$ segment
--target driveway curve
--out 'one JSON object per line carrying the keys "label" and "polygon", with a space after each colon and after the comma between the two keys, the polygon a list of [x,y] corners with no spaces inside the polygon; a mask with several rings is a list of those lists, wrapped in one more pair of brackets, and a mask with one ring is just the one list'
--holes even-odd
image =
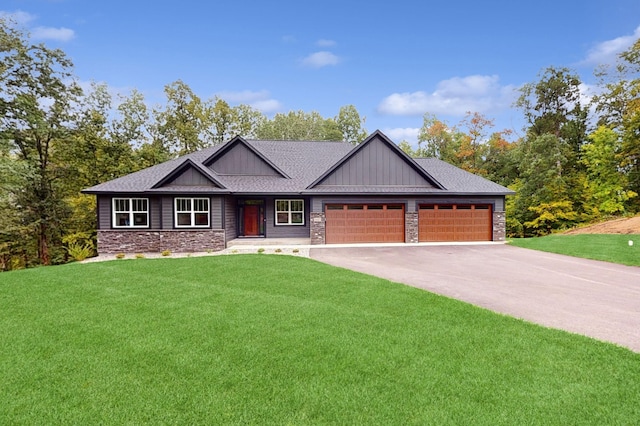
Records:
{"label": "driveway curve", "polygon": [[502,244],[481,245],[450,245],[359,247],[326,247],[310,249],[310,257],[325,263],[377,276],[423,289],[542,325],[581,334],[627,347],[640,353],[640,268],[583,259],[519,248]]}

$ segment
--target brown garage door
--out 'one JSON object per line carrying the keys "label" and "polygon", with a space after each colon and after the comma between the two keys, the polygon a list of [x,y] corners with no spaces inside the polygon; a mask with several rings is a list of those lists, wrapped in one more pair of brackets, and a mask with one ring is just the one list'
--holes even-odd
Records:
{"label": "brown garage door", "polygon": [[404,242],[404,205],[386,204],[350,204],[340,205],[327,205],[325,209],[326,223],[325,230],[327,244],[346,243],[391,242]]}
{"label": "brown garage door", "polygon": [[475,205],[428,204],[419,206],[419,242],[446,241],[492,241],[492,210],[490,205]]}

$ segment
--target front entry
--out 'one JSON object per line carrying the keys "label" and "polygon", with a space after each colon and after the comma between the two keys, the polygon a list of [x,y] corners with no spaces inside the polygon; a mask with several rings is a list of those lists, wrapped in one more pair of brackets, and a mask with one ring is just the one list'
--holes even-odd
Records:
{"label": "front entry", "polygon": [[239,236],[252,237],[265,236],[264,229],[264,200],[242,200],[238,202],[238,211],[239,215],[238,219],[239,225]]}

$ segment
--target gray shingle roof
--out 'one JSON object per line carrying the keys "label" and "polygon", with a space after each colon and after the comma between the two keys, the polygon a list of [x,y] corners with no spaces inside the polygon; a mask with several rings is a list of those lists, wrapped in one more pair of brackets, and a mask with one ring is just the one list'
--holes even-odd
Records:
{"label": "gray shingle roof", "polygon": [[[444,189],[420,187],[392,186],[340,186],[305,189],[357,147],[343,142],[309,141],[279,141],[243,140],[290,177],[270,176],[254,176],[222,175],[204,166],[204,162],[226,145],[213,146],[119,178],[85,189],[84,193],[181,193],[292,194],[349,193],[413,194],[420,193],[507,195],[513,192],[502,186],[462,170],[445,162],[435,159],[417,159],[416,163],[442,185]],[[187,160],[197,164],[199,171],[204,172],[221,184],[223,188],[207,186],[167,185],[157,187],[165,178],[177,169],[184,167]]]}

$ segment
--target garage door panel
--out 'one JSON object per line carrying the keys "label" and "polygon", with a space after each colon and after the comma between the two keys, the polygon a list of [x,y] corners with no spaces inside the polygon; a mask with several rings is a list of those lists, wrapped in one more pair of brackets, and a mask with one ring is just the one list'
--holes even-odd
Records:
{"label": "garage door panel", "polygon": [[490,205],[442,205],[435,204],[419,206],[419,242],[440,241],[492,241],[492,214]]}
{"label": "garage door panel", "polygon": [[325,227],[325,239],[327,244],[338,243],[396,242],[404,242],[404,206],[380,204],[372,205],[350,205],[328,205],[325,209],[326,222]]}

